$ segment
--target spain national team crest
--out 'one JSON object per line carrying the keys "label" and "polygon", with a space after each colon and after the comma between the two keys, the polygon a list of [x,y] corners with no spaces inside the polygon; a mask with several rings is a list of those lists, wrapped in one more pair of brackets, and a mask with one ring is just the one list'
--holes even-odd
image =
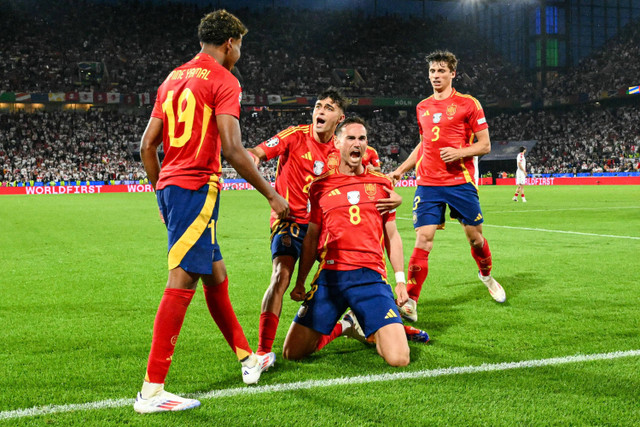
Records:
{"label": "spain national team crest", "polygon": [[285,247],[291,247],[292,241],[291,242],[291,237],[288,235],[284,235],[282,238],[282,242]]}
{"label": "spain national team crest", "polygon": [[365,192],[370,200],[374,200],[377,191],[376,186],[376,184],[372,183],[366,183],[364,184]]}
{"label": "spain national team crest", "polygon": [[358,204],[360,200],[360,192],[358,191],[349,191],[347,194],[347,198],[349,202],[353,205]]}
{"label": "spain national team crest", "polygon": [[441,119],[442,113],[434,113],[432,117],[433,124],[434,123],[439,123]]}
{"label": "spain national team crest", "polygon": [[457,108],[458,107],[454,104],[452,104],[448,106],[446,110],[447,117],[450,119],[452,119],[456,112]]}
{"label": "spain national team crest", "polygon": [[339,158],[337,154],[333,153],[328,156],[328,168],[331,169],[335,169],[339,164]]}
{"label": "spain national team crest", "polygon": [[264,144],[268,147],[271,148],[277,146],[279,143],[280,142],[278,137],[275,136],[271,138]]}
{"label": "spain national team crest", "polygon": [[324,162],[320,161],[314,161],[313,168],[313,173],[316,175],[321,175],[324,169]]}

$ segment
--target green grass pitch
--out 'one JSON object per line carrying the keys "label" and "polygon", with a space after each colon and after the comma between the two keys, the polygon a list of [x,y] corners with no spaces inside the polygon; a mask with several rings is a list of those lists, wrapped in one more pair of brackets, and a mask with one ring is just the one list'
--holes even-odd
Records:
{"label": "green grass pitch", "polygon": [[[387,366],[372,347],[341,337],[302,363],[282,360],[281,346],[298,304],[286,299],[274,350],[278,357],[276,366],[262,376],[258,387],[246,388],[241,380],[240,367],[208,313],[200,287],[188,311],[167,381],[168,391],[202,397],[202,406],[196,410],[143,416],[133,412],[131,403],[143,380],[154,317],[166,279],[166,231],[160,222],[152,193],[48,196],[4,196],[0,198],[0,424],[9,425],[390,425],[634,425],[640,424],[640,354],[535,367],[531,361],[640,350],[640,186],[526,187],[527,204],[511,202],[514,188],[492,186],[479,189],[485,220],[484,233],[491,245],[495,276],[508,292],[506,304],[495,303],[477,277],[477,270],[460,226],[453,222],[437,233],[427,281],[421,296],[417,326],[428,331],[433,341],[427,345],[410,343],[412,364],[399,370]],[[231,299],[250,342],[255,349],[261,300],[271,274],[267,204],[256,192],[223,192],[218,235],[229,272]],[[412,189],[399,189],[405,201],[398,211],[398,226],[404,241],[405,262],[409,259],[415,239],[411,219]],[[525,361],[516,369],[479,371],[478,366]],[[455,368],[442,375],[428,374],[440,368]],[[407,374],[381,381],[381,374]],[[477,367],[467,371],[455,370],[462,367]]]}

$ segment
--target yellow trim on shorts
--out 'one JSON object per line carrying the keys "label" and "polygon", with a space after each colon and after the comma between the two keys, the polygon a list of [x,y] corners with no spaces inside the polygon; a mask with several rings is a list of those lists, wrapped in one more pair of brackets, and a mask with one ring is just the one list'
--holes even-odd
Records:
{"label": "yellow trim on shorts", "polygon": [[209,184],[209,187],[205,202],[200,212],[191,225],[187,228],[183,234],[174,244],[169,251],[168,258],[168,269],[171,270],[179,266],[182,260],[188,252],[194,245],[202,235],[208,226],[211,220],[215,206],[218,194],[218,187],[214,184]]}

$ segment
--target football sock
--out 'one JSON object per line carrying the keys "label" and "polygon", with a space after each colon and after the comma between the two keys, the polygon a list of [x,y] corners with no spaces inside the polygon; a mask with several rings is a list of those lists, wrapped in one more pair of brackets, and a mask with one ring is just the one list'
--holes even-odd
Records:
{"label": "football sock", "polygon": [[252,352],[242,328],[237,319],[229,298],[228,287],[228,277],[225,277],[224,281],[217,285],[209,286],[203,286],[206,301],[210,313],[231,348],[236,354],[238,360],[246,359]]}
{"label": "football sock", "polygon": [[522,199],[525,199],[525,196],[523,192],[521,195],[520,195]]}
{"label": "football sock", "polygon": [[492,267],[492,260],[491,253],[488,242],[485,237],[483,246],[480,248],[471,247],[471,253],[478,266],[481,275],[485,277],[490,275]]}
{"label": "football sock", "polygon": [[241,360],[240,361],[242,366],[245,367],[252,368],[258,363],[258,359],[254,352],[250,354],[250,355]]}
{"label": "football sock", "polygon": [[518,193],[517,191],[514,195],[515,199],[516,198],[518,197]]}
{"label": "football sock", "polygon": [[342,320],[336,324],[330,335],[323,335],[320,337],[316,351],[318,351],[343,333],[343,322]]}
{"label": "football sock", "polygon": [[257,354],[262,355],[271,352],[275,338],[279,321],[279,316],[271,312],[264,312],[260,314],[259,333],[259,341]]}
{"label": "football sock", "polygon": [[145,381],[144,382],[141,391],[142,398],[144,399],[148,399],[152,397],[160,392],[164,389],[164,384],[152,383]]}
{"label": "football sock", "polygon": [[418,248],[415,247],[409,261],[407,284],[407,289],[409,297],[415,301],[418,301],[423,284],[427,277],[428,273],[428,261],[429,251]]}
{"label": "football sock", "polygon": [[193,297],[195,290],[187,289],[173,289],[167,288],[164,292],[154,322],[152,343],[147,366],[147,373],[145,381],[153,383],[163,384],[169,369],[174,351],[176,342],[182,326],[187,309]]}

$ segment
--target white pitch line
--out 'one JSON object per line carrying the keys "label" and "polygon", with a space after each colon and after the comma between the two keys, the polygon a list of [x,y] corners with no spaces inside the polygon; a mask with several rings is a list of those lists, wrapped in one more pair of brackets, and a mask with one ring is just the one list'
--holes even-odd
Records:
{"label": "white pitch line", "polygon": [[640,209],[640,206],[628,206],[612,207],[606,206],[608,207],[587,207],[569,208],[547,209],[534,209],[510,210],[490,211],[486,211],[493,214],[510,213],[518,213],[541,212],[551,212],[574,211],[592,210],[603,211],[607,211],[615,209]]}
{"label": "white pitch line", "polygon": [[[521,230],[543,232],[557,233],[564,234],[570,234],[600,237],[616,238],[623,239],[640,240],[640,237],[632,236],[612,235],[580,232],[572,231],[556,230],[537,228],[522,227],[508,226],[489,224],[483,223],[483,227],[488,227],[501,228]],[[396,219],[411,221],[414,221],[410,218],[400,217],[396,217]],[[457,221],[448,221],[448,223],[457,224]]]}
{"label": "white pitch line", "polygon": [[519,227],[498,225],[486,224],[483,223],[483,227],[490,227],[512,229],[545,232],[568,234],[583,235],[588,236],[603,237],[625,239],[640,240],[640,237],[615,235],[601,234],[559,230],[554,230],[537,228]]}
{"label": "white pitch line", "polygon": [[[623,351],[586,355],[579,355],[515,362],[508,362],[493,364],[485,364],[473,366],[443,368],[419,371],[337,378],[325,380],[313,380],[298,382],[252,387],[246,387],[212,391],[206,393],[190,395],[189,397],[201,399],[212,399],[251,394],[260,394],[347,385],[404,380],[413,380],[421,378],[431,378],[445,376],[541,367],[604,360],[611,360],[629,357],[640,357],[640,350]],[[21,418],[60,413],[132,406],[135,399],[120,399],[116,400],[107,400],[80,404],[52,405],[0,412],[0,420]]]}

